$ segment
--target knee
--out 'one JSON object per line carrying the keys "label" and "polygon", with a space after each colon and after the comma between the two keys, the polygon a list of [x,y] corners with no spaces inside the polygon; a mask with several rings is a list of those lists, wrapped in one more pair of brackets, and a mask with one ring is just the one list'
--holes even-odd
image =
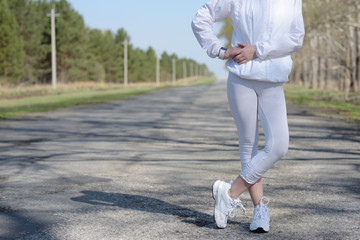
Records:
{"label": "knee", "polygon": [[289,140],[287,137],[286,139],[282,139],[284,140],[274,142],[272,148],[271,146],[270,154],[274,156],[275,156],[276,159],[279,159],[283,157],[287,154],[289,146]]}

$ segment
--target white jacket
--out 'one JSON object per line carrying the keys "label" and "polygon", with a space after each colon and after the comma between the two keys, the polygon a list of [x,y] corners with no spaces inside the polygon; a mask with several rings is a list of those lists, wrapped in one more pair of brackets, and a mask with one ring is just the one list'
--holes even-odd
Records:
{"label": "white jacket", "polygon": [[287,82],[292,66],[292,62],[290,54],[300,49],[302,45],[305,32],[302,14],[302,0],[209,0],[197,13],[192,22],[192,28],[195,35],[201,46],[206,49],[209,56],[213,58],[217,57],[220,49],[222,45],[213,30],[213,26],[214,22],[222,21],[229,16],[234,29],[231,44],[234,48],[239,43],[245,43],[254,45],[257,58],[244,64],[239,65],[231,59],[227,61],[226,66],[230,71],[241,78],[272,82]]}

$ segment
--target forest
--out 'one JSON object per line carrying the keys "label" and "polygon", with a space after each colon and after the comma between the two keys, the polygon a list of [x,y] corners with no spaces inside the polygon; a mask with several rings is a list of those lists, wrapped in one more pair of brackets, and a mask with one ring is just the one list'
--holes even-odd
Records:
{"label": "forest", "polygon": [[[130,37],[124,28],[118,29],[115,33],[109,30],[102,30],[86,27],[83,18],[71,5],[67,0],[60,0],[55,2],[56,12],[61,14],[56,19],[56,48],[57,76],[58,82],[65,83],[81,81],[86,81],[120,83],[124,82],[124,40],[128,40],[128,76],[129,82],[155,82],[156,74],[156,54],[152,46],[145,50],[133,47]],[[45,84],[51,82],[51,29],[50,18],[45,15],[51,11],[53,2],[45,0],[0,0],[0,86],[16,86],[30,84]],[[176,60],[176,78],[190,77],[202,74],[209,73],[206,65],[198,63],[191,59],[180,58],[175,54],[163,52],[160,57],[160,81],[168,81],[172,80],[172,60]]]}
{"label": "forest", "polygon": [[[360,92],[360,0],[303,0],[303,14],[306,33],[303,46],[301,50],[292,56],[294,61],[293,70],[290,77],[290,82],[313,89],[326,89],[339,90],[343,91],[347,94],[350,92]],[[226,38],[230,43],[232,28],[228,18],[221,31],[220,35]]]}

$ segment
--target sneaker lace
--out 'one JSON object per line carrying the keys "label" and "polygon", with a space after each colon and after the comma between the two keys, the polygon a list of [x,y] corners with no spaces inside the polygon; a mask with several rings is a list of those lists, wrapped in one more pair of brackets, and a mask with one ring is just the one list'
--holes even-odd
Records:
{"label": "sneaker lace", "polygon": [[266,207],[270,202],[269,198],[267,197],[265,197],[261,198],[258,211],[255,211],[254,218],[257,219],[262,219],[266,217],[267,211],[267,207]]}
{"label": "sneaker lace", "polygon": [[[245,214],[246,210],[242,203],[240,199],[237,199],[231,202],[231,206],[228,210],[226,214],[228,216],[232,218],[234,218],[236,215],[236,208],[238,207],[242,208],[242,209]],[[233,181],[230,181],[230,185],[234,184],[233,183]]]}
{"label": "sneaker lace", "polygon": [[237,199],[231,202],[231,206],[228,210],[227,212],[227,216],[232,217],[230,218],[234,218],[236,215],[236,208],[238,207],[242,208],[242,209],[245,214],[246,210],[245,207],[242,205],[244,204],[242,204],[240,199]]}

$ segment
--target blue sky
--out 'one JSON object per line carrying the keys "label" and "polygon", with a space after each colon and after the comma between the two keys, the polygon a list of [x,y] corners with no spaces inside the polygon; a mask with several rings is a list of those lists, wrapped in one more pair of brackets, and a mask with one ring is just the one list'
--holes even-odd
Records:
{"label": "blue sky", "polygon": [[[208,57],[205,50],[201,48],[193,34],[190,25],[193,17],[197,11],[207,0],[183,0],[179,1],[163,0],[69,0],[75,10],[83,16],[85,23],[88,27],[102,29],[109,29],[115,32],[120,28],[124,28],[131,37],[131,42],[134,46],[145,50],[151,45],[159,55],[164,51],[170,53],[175,53],[180,57],[192,58],[200,63],[205,63],[209,68],[213,72],[219,77],[226,77],[227,73],[224,67],[224,62],[217,59],[212,59]],[[215,31],[220,30],[221,24],[215,24]]]}

